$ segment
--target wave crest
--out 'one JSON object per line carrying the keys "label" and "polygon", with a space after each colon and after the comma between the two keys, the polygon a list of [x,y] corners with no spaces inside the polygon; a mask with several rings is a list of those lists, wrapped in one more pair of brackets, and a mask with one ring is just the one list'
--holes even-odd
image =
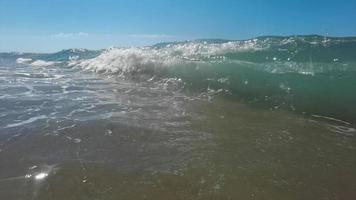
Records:
{"label": "wave crest", "polygon": [[215,60],[225,60],[224,54],[233,52],[244,51],[254,51],[259,49],[257,46],[257,39],[253,40],[228,42],[218,44],[214,43],[210,44],[206,42],[191,42],[175,44],[168,44],[161,47],[154,46],[150,47],[112,48],[106,50],[98,56],[94,58],[85,60],[76,60],[69,63],[70,66],[78,66],[84,69],[97,72],[122,73],[128,73],[146,71],[154,71],[160,69],[158,68],[167,67],[183,63],[196,62],[201,62]]}

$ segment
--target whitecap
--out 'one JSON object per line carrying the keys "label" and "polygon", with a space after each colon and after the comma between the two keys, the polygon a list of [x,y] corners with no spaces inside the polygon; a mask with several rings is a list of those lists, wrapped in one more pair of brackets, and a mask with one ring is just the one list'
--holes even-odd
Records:
{"label": "whitecap", "polygon": [[31,63],[29,64],[32,66],[41,67],[45,67],[50,66],[55,64],[59,64],[61,62],[49,61],[40,60],[36,60]]}
{"label": "whitecap", "polygon": [[30,58],[18,58],[17,60],[16,58],[16,63],[19,64],[27,64],[31,62],[33,60]]}
{"label": "whitecap", "polygon": [[158,48],[154,46],[152,47],[142,47],[120,48],[109,48],[95,58],[83,60],[73,60],[69,61],[69,66],[77,66],[86,70],[103,73],[121,73],[123,74],[135,72],[156,71],[162,68],[169,67],[173,65],[190,62],[203,62],[207,59],[215,58],[225,60],[224,54],[227,53],[245,51],[255,51],[261,49],[257,44],[257,40],[252,40],[250,41],[234,41],[223,43],[190,42],[166,45],[166,46]]}

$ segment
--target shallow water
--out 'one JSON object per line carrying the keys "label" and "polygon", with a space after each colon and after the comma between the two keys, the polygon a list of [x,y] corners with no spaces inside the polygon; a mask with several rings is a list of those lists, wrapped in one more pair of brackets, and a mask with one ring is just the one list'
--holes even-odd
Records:
{"label": "shallow water", "polygon": [[[267,199],[276,200],[293,199],[297,200],[312,199],[354,199],[356,194],[356,133],[354,122],[346,119],[354,119],[352,84],[353,71],[330,74],[278,74],[247,69],[243,65],[252,65],[247,63],[187,63],[179,64],[161,71],[132,71],[128,73],[94,73],[58,60],[36,62],[29,59],[6,60],[0,60],[0,199],[207,199]],[[113,61],[125,64],[127,59],[137,67],[158,67],[144,60],[152,57],[151,52],[140,49],[136,51],[146,56],[143,60],[132,54],[122,59],[123,50],[114,50],[114,54],[109,53],[95,59],[81,61],[93,67],[108,67]],[[335,86],[349,85],[344,92]],[[333,90],[328,80],[337,80]],[[324,101],[329,95],[336,101]],[[315,92],[304,92],[305,87]],[[102,57],[111,59],[101,62]],[[325,91],[320,85],[328,86]],[[216,50],[216,45],[208,51]],[[115,61],[118,56],[121,60]]]}

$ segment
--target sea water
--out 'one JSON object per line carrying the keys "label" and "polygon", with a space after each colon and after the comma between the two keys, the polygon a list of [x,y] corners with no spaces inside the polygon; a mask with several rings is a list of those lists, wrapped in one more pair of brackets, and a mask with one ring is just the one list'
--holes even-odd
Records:
{"label": "sea water", "polygon": [[147,47],[115,48],[100,50],[71,49],[51,54],[19,53],[0,53],[0,199],[272,199],[353,199],[356,195],[356,56],[356,38],[330,38],[319,36],[293,36],[288,37],[262,37],[244,41],[202,40],[159,44]]}

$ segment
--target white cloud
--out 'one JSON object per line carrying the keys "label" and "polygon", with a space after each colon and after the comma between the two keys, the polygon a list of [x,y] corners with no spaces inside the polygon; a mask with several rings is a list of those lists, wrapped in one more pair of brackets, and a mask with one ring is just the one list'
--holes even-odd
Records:
{"label": "white cloud", "polygon": [[51,38],[56,39],[73,39],[85,37],[89,36],[89,34],[84,32],[76,32],[72,33],[58,33],[50,35]]}
{"label": "white cloud", "polygon": [[174,36],[163,34],[131,34],[128,36],[136,38],[152,39],[158,39],[169,38],[173,38]]}
{"label": "white cloud", "polygon": [[175,36],[164,34],[130,34],[126,35],[106,34],[91,34],[84,32],[71,32],[67,33],[61,32],[62,33],[57,33],[50,35],[50,38],[55,39],[73,39],[84,38],[89,36],[94,37],[128,37],[136,39],[170,39],[175,38]]}

